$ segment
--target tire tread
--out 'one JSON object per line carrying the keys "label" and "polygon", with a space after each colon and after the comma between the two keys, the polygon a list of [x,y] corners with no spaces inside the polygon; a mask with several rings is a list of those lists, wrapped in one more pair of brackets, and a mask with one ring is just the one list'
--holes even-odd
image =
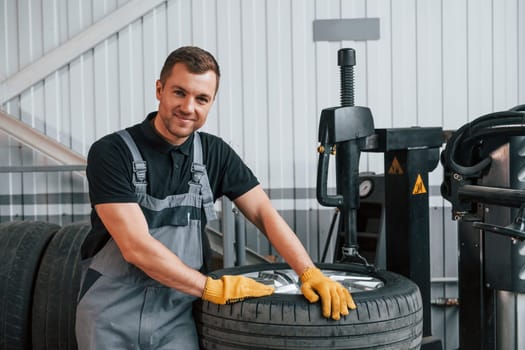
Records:
{"label": "tire tread", "polygon": [[275,295],[257,299],[249,299],[236,304],[232,304],[227,308],[219,306],[213,308],[206,301],[197,301],[195,305],[197,326],[201,335],[203,349],[230,349],[243,348],[258,349],[253,346],[259,343],[265,344],[265,349],[301,349],[305,348],[328,349],[371,349],[418,348],[422,335],[422,303],[418,288],[414,283],[405,278],[387,271],[378,274],[386,279],[385,287],[378,290],[353,294],[357,308],[338,322],[322,317],[319,303],[311,304],[300,295],[279,296]]}
{"label": "tire tread", "polygon": [[30,333],[31,323],[30,313],[33,302],[34,283],[43,252],[54,234],[59,229],[59,225],[35,221],[14,221],[0,224],[0,301],[0,349],[24,349],[31,348],[31,337]]}

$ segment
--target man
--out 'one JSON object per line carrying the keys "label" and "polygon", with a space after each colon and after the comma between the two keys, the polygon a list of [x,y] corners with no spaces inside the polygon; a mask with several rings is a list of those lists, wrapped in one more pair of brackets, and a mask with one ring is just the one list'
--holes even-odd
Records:
{"label": "man", "polygon": [[208,220],[214,219],[213,201],[223,195],[229,197],[250,221],[262,231],[281,255],[301,277],[303,295],[313,303],[321,297],[323,315],[337,320],[355,306],[349,292],[340,284],[326,277],[316,268],[296,236],[274,208],[255,177],[232,149],[218,137],[195,131],[203,126],[217,93],[220,76],[219,66],[212,55],[198,47],[182,47],[171,53],[167,58],[156,86],[156,96],[159,102],[158,111],[149,114],[145,121],[127,129],[104,137],[93,144],[89,152],[87,172],[92,210],[92,231],[82,248],[83,263],[86,267],[77,309],[76,332],[79,349],[199,349],[191,311],[192,302],[198,297],[219,304],[272,294],[274,289],[241,276],[226,276],[217,280],[205,276],[200,270],[205,262],[207,246],[203,228]]}

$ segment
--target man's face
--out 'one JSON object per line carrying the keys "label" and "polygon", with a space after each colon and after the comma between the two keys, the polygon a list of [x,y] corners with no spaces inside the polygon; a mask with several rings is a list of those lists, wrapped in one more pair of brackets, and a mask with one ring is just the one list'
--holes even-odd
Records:
{"label": "man's face", "polygon": [[214,100],[217,81],[216,74],[211,70],[201,74],[194,74],[188,71],[185,64],[178,63],[173,66],[170,76],[167,79],[164,85],[158,79],[156,83],[156,96],[159,101],[159,106],[157,115],[154,121],[154,125],[157,131],[170,143],[176,145],[182,144],[188,137],[192,133],[203,126],[206,120],[210,109]]}

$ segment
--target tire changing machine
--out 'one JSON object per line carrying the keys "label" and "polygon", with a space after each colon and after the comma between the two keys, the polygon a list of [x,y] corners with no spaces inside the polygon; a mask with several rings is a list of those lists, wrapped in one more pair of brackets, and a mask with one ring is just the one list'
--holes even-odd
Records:
{"label": "tire changing machine", "polygon": [[452,203],[452,218],[458,222],[459,258],[459,332],[460,350],[487,349],[525,349],[525,104],[506,111],[493,113],[480,117],[457,130],[449,139],[441,158],[444,170],[444,180],[441,187],[442,196]]}
{"label": "tire changing machine", "polygon": [[[452,219],[458,220],[460,325],[459,336],[460,350],[525,349],[525,250],[525,104],[507,111],[492,113],[481,117],[455,131],[447,141],[441,160],[444,170],[444,178],[441,188],[442,196],[452,203]],[[420,288],[423,304],[423,338],[421,350],[442,349],[441,340],[431,336],[430,292],[429,207],[427,187],[429,172],[435,169],[439,160],[439,149],[446,140],[442,128],[405,128],[375,129],[371,112],[368,108],[354,106],[353,75],[356,52],[352,49],[341,49],[338,53],[338,62],[341,72],[341,106],[324,109],[321,114],[319,128],[319,156],[317,180],[317,199],[322,206],[338,207],[339,219],[334,257],[337,262],[358,262],[375,269],[359,254],[357,240],[357,214],[360,204],[360,191],[366,191],[369,184],[359,179],[359,158],[362,151],[384,153],[385,177],[384,181],[385,195],[384,201],[386,260],[386,269],[403,275],[414,281]],[[329,195],[327,189],[329,155],[336,155],[336,195]]]}
{"label": "tire changing machine", "polygon": [[[354,106],[354,85],[353,68],[355,64],[355,51],[351,49],[342,49],[337,52],[341,78],[341,106],[324,109],[321,113],[319,128],[319,155],[317,179],[317,199],[321,205],[338,208],[339,217],[334,256],[335,261],[360,263],[374,269],[358,251],[357,234],[357,220],[360,203],[360,192],[367,191],[367,182],[360,182],[359,173],[359,160],[361,152],[384,152],[385,177],[384,181],[385,191],[384,205],[385,219],[386,270],[400,274],[414,281],[420,289],[423,305],[423,338],[421,350],[442,350],[441,340],[431,335],[429,217],[428,173],[436,168],[439,160],[439,150],[443,143],[443,131],[441,127],[424,128],[420,127],[408,128],[374,129],[372,113],[368,107]],[[336,195],[328,195],[327,184],[330,155],[335,155],[336,177]]]}

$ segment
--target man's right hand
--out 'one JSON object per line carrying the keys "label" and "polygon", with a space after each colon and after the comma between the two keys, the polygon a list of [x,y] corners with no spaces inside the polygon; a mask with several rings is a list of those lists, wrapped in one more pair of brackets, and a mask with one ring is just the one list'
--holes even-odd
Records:
{"label": "man's right hand", "polygon": [[227,304],[241,301],[247,298],[267,296],[273,294],[274,288],[255,281],[255,280],[242,276],[231,276],[227,275],[222,277],[219,279],[213,279],[208,276],[203,293],[202,299],[218,304]]}
{"label": "man's right hand", "polygon": [[339,320],[342,314],[344,316],[349,314],[348,309],[357,309],[354,301],[348,290],[338,282],[324,275],[320,269],[314,267],[310,267],[299,277],[302,283],[301,290],[304,296],[311,302],[316,302],[321,299],[323,317],[329,318],[330,317],[335,320]]}

